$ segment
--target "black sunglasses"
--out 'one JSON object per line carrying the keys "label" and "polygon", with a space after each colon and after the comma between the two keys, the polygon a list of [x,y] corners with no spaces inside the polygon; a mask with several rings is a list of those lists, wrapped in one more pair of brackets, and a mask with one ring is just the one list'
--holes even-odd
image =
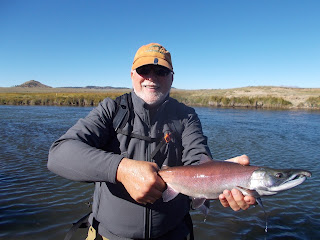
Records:
{"label": "black sunglasses", "polygon": [[147,75],[151,72],[152,68],[154,72],[157,76],[163,77],[166,76],[171,73],[171,70],[165,67],[159,66],[147,65],[143,65],[145,66],[138,67],[136,70],[136,72],[140,75]]}

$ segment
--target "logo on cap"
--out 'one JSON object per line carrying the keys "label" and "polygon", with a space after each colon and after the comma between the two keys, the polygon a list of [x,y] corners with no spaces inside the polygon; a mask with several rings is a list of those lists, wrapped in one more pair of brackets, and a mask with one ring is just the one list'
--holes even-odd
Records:
{"label": "logo on cap", "polygon": [[154,58],[154,64],[158,64],[158,58]]}
{"label": "logo on cap", "polygon": [[156,52],[164,55],[167,51],[160,45],[152,45],[148,47],[145,51],[146,52]]}

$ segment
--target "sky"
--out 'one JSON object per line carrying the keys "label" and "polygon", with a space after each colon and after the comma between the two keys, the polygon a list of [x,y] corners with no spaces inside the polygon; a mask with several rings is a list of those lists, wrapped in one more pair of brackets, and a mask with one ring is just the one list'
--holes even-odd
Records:
{"label": "sky", "polygon": [[140,46],[150,43],[160,43],[171,52],[174,71],[173,87],[184,89],[221,89],[251,86],[279,86],[309,88],[320,88],[320,1],[316,0],[197,0],[191,1],[165,0],[161,1],[143,0],[112,1],[104,0],[0,0],[0,87],[9,87],[21,84],[32,79],[53,87],[73,87],[96,86],[131,87],[130,70],[135,53]]}

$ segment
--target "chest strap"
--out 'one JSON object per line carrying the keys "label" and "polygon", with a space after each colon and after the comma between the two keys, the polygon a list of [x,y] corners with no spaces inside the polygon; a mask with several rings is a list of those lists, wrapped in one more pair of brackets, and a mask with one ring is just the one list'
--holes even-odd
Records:
{"label": "chest strap", "polygon": [[161,138],[157,137],[159,138],[154,138],[147,136],[145,136],[133,133],[130,131],[125,131],[122,129],[118,128],[116,131],[116,133],[128,136],[132,138],[136,138],[142,140],[143,140],[150,143],[159,141]]}

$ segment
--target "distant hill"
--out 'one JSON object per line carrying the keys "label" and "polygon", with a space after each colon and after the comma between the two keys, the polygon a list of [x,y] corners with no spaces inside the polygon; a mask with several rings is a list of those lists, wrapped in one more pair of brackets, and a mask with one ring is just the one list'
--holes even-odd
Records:
{"label": "distant hill", "polygon": [[28,81],[20,85],[15,86],[17,87],[30,88],[53,88],[49,86],[43,84],[38,81],[33,80],[29,80],[31,81]]}
{"label": "distant hill", "polygon": [[[49,86],[43,84],[38,81],[34,80],[30,80],[20,85],[16,85],[15,87],[30,88],[51,88],[53,87]],[[58,88],[82,89],[93,89],[102,90],[106,90],[111,89],[109,90],[116,89],[128,89],[130,88],[122,87],[114,87],[108,86],[104,87],[96,86],[87,86],[85,87],[60,87]]]}

